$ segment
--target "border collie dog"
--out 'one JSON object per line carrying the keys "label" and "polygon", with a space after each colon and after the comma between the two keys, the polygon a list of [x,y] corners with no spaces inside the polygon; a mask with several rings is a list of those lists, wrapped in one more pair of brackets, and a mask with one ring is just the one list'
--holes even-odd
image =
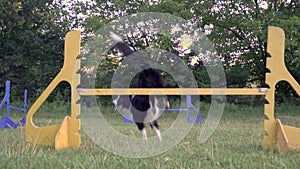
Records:
{"label": "border collie dog", "polygon": [[[113,100],[113,104],[115,108],[119,111],[127,111],[131,113],[134,121],[142,135],[143,140],[147,140],[147,135],[146,131],[145,124],[150,124],[150,126],[154,131],[159,140],[161,140],[161,136],[157,119],[160,114],[160,107],[169,108],[169,103],[166,96],[148,95],[131,95],[133,96],[122,95]],[[142,63],[143,61],[139,63],[142,70],[138,75],[138,81],[137,88],[163,88],[167,86],[164,79],[158,70],[151,68],[143,68],[146,63]],[[133,54],[133,57],[137,57],[136,59],[138,60],[139,55],[135,53],[130,48],[127,44],[123,42],[122,38],[112,32],[110,36],[116,43],[116,47],[127,56]]]}

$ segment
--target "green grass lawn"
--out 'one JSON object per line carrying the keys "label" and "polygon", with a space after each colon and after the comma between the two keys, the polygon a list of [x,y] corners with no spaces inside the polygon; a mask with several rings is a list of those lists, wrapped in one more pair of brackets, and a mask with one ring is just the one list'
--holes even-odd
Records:
{"label": "green grass lawn", "polygon": [[[203,124],[195,124],[186,137],[172,149],[159,155],[147,158],[127,158],[113,154],[104,150],[99,147],[81,130],[82,141],[81,146],[77,148],[71,148],[57,151],[52,147],[35,146],[25,142],[25,128],[13,129],[4,129],[0,130],[0,156],[1,168],[61,168],[127,168],[164,168],[225,168],[299,168],[300,164],[300,152],[279,153],[262,149],[262,141],[264,133],[263,128],[263,106],[256,107],[242,106],[238,106],[226,104],[222,119],[218,127],[212,137],[204,144],[200,144],[197,140]],[[33,121],[39,125],[58,124],[62,121],[63,116],[68,115],[66,107],[49,104],[41,108],[40,112],[35,117]],[[123,134],[132,137],[141,137],[134,124],[123,123],[121,116],[110,108],[106,108],[104,116],[109,123],[114,129]],[[300,110],[299,106],[285,105],[276,108],[276,117],[281,118],[283,123],[299,127],[300,118],[299,114]],[[162,133],[169,128],[177,117],[177,113],[164,113],[160,119]],[[210,106],[206,104],[202,104],[201,109],[205,117],[205,112]],[[17,119],[17,113],[13,113],[12,116]],[[150,128],[148,128],[150,136],[151,136]],[[3,111],[0,116],[3,117]]]}

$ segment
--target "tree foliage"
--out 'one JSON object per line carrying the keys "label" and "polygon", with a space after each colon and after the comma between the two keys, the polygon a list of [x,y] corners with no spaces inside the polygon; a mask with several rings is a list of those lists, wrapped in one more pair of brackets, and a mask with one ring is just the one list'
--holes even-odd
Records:
{"label": "tree foliage", "polygon": [[11,80],[14,91],[17,96],[22,96],[23,90],[24,88],[28,89],[30,98],[37,96],[43,91],[59,71],[63,64],[64,37],[68,30],[71,28],[68,19],[63,17],[66,13],[56,6],[52,4],[52,0],[26,0],[20,1],[2,0],[0,3],[0,37],[0,72],[1,90],[2,92],[6,80]]}
{"label": "tree foliage", "polygon": [[[225,1],[216,0],[212,1],[201,1],[197,0],[189,1],[185,1],[167,0],[149,5],[142,1],[132,1],[128,0],[121,3],[117,1],[101,2],[100,6],[104,6],[108,5],[112,15],[105,22],[136,12],[163,12],[184,18],[200,28],[208,37],[213,43],[218,52],[223,63],[227,79],[227,83],[229,87],[264,86],[265,62],[267,55],[266,49],[267,33],[268,26],[278,26],[284,29],[286,33],[286,63],[288,68],[299,82],[299,52],[299,2],[295,1],[260,1],[256,0],[250,1],[233,0]],[[98,19],[104,18],[107,14],[97,10],[97,16],[93,15],[88,19],[86,27],[90,31],[94,31],[105,24],[104,22],[97,22]],[[207,75],[198,71],[207,71],[200,67],[204,67],[198,59],[198,64],[191,67],[201,87],[201,82],[209,82]],[[183,58],[187,63],[191,63],[192,54],[186,54]],[[163,48],[171,50],[173,44],[169,44],[169,41],[161,41],[156,43],[168,44],[168,46]],[[135,43],[131,46],[138,48],[139,43]],[[125,6],[124,4],[136,4],[132,6]],[[132,37],[126,37],[126,39],[132,39]]]}
{"label": "tree foliage", "polygon": [[[83,45],[98,30],[111,21],[139,12],[152,12],[167,13],[184,19],[204,33],[214,45],[223,64],[226,75],[227,85],[231,87],[264,86],[265,64],[266,56],[267,26],[277,26],[283,28],[286,34],[285,58],[286,66],[296,80],[300,83],[300,58],[299,49],[300,3],[296,0],[230,0],[226,1],[216,0],[192,0],[188,1],[172,0],[153,0],[149,1],[133,0],[110,0],[106,1],[98,0],[77,0],[73,1],[67,0],[63,1],[55,0],[25,0],[21,1],[1,0],[0,21],[0,66],[1,90],[6,80],[11,80],[16,89],[16,93],[22,93],[24,88],[28,88],[31,95],[39,94],[49,83],[60,69],[63,63],[63,42],[65,34],[71,29],[81,28],[83,37]],[[136,50],[144,49],[148,47],[159,48],[174,53],[183,59],[193,72],[197,80],[199,87],[209,87],[210,81],[203,62],[194,51],[184,52],[178,46],[180,41],[163,34],[155,35],[155,31],[147,34],[123,35],[126,41]],[[110,80],[118,64],[118,60],[106,56],[98,70],[98,87],[109,87]],[[284,85],[278,90],[294,94],[289,85]],[[176,86],[171,76],[165,75],[172,87]],[[117,54],[115,49],[109,54]]]}

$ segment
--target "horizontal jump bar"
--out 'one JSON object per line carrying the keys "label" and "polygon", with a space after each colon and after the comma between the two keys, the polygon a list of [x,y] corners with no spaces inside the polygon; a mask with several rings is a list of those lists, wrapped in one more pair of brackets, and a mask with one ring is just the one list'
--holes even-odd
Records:
{"label": "horizontal jump bar", "polygon": [[265,95],[267,91],[267,88],[112,88],[94,89],[90,89],[78,88],[79,95]]}

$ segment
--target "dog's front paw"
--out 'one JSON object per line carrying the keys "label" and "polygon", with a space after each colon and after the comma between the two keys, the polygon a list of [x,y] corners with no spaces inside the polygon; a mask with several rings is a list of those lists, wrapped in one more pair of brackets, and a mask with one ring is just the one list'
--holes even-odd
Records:
{"label": "dog's front paw", "polygon": [[169,101],[166,101],[165,105],[165,109],[169,109],[170,108],[170,104]]}

